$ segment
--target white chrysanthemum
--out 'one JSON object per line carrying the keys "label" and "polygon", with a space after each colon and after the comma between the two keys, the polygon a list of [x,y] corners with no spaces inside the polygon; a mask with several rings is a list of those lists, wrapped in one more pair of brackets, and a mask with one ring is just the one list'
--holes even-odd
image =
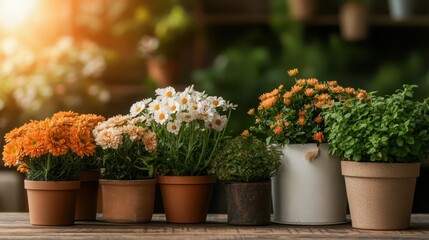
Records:
{"label": "white chrysanthemum", "polygon": [[213,119],[212,124],[212,128],[217,131],[222,131],[225,127],[227,123],[228,120],[226,116],[222,115],[223,116],[219,116]]}
{"label": "white chrysanthemum", "polygon": [[178,103],[176,99],[169,99],[167,102],[168,107],[170,115],[171,114],[173,114],[179,111],[180,110],[180,106],[179,101]]}
{"label": "white chrysanthemum", "polygon": [[176,120],[177,121],[168,122],[167,125],[167,131],[176,135],[178,135],[179,131],[181,127],[181,122]]}
{"label": "white chrysanthemum", "polygon": [[131,106],[130,111],[131,116],[135,117],[136,116],[142,112],[146,107],[145,103],[143,102],[145,101],[140,101],[135,103]]}
{"label": "white chrysanthemum", "polygon": [[165,88],[159,88],[155,90],[156,95],[161,97],[164,98],[170,98],[175,97],[176,92],[174,88],[172,87],[167,87]]}
{"label": "white chrysanthemum", "polygon": [[122,132],[114,128],[107,128],[95,134],[95,140],[96,144],[100,146],[104,149],[112,148],[113,149],[117,149],[122,143]]}
{"label": "white chrysanthemum", "polygon": [[113,117],[112,117],[107,120],[107,125],[110,127],[120,127],[126,125],[131,118],[131,115],[117,115]]}
{"label": "white chrysanthemum", "polygon": [[124,127],[124,132],[129,135],[129,136],[132,141],[141,140],[144,135],[146,131],[147,130],[143,127],[132,125],[128,125]]}
{"label": "white chrysanthemum", "polygon": [[183,92],[179,93],[176,100],[180,105],[180,109],[182,110],[186,110],[188,107],[191,101],[191,95],[187,93]]}
{"label": "white chrysanthemum", "polygon": [[165,111],[159,110],[161,111],[158,111],[154,112],[154,119],[156,123],[157,121],[157,123],[162,125],[166,123],[167,122],[169,118],[169,114]]}

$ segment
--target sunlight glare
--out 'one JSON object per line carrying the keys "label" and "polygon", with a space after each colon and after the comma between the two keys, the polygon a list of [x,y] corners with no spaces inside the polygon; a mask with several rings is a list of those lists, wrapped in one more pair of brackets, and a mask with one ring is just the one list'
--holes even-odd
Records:
{"label": "sunlight glare", "polygon": [[22,23],[23,23],[26,18],[29,14],[35,7],[36,0],[0,0],[0,24],[5,27],[9,28],[12,27],[16,27]]}

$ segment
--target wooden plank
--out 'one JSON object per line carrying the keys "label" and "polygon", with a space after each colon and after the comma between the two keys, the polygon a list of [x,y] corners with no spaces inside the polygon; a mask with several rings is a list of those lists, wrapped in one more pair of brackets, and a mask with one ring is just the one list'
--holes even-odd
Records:
{"label": "wooden plank", "polygon": [[143,239],[255,239],[314,239],[318,238],[339,239],[358,239],[367,238],[371,239],[380,238],[413,239],[429,239],[429,214],[416,214],[412,216],[411,228],[407,230],[397,231],[375,231],[355,229],[351,227],[350,223],[346,224],[326,226],[300,226],[273,224],[266,226],[233,226],[226,224],[226,215],[220,214],[209,214],[208,221],[204,224],[170,224],[165,222],[165,218],[163,214],[155,214],[152,222],[143,224],[125,224],[109,223],[102,221],[102,215],[98,216],[97,221],[78,221],[72,226],[34,226],[29,223],[28,217],[28,213],[0,213],[0,239]]}

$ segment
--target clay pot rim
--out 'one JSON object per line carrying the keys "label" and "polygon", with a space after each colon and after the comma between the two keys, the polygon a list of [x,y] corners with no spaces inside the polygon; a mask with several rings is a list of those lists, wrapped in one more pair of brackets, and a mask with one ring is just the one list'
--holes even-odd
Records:
{"label": "clay pot rim", "polygon": [[141,185],[156,184],[156,179],[154,178],[150,178],[152,179],[131,180],[119,180],[103,179],[99,179],[99,183],[102,185],[128,185],[126,186],[135,185]]}
{"label": "clay pot rim", "polygon": [[75,190],[80,189],[80,181],[40,181],[28,180],[24,180],[24,188],[30,190],[60,190],[58,189],[65,190]]}
{"label": "clay pot rim", "polygon": [[343,176],[352,177],[387,178],[415,178],[419,176],[420,170],[420,162],[410,163],[395,163],[373,162],[361,162],[341,160],[341,171]]}
{"label": "clay pot rim", "polygon": [[79,173],[79,179],[82,181],[90,181],[99,180],[101,174],[99,169],[87,169],[85,170],[80,170]]}
{"label": "clay pot rim", "polygon": [[158,183],[161,184],[187,184],[191,185],[204,184],[213,184],[217,181],[215,176],[208,175],[206,176],[158,176]]}

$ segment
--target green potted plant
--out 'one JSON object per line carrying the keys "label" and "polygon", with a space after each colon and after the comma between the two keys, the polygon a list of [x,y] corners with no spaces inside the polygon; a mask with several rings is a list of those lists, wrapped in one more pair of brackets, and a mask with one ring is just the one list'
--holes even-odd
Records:
{"label": "green potted plant", "polygon": [[154,211],[156,179],[154,178],[155,168],[155,162],[157,154],[157,134],[144,127],[140,126],[142,120],[133,118],[129,115],[118,115],[98,124],[95,128],[93,132],[97,146],[101,148],[101,161],[103,168],[102,175],[100,181],[102,196],[102,209],[104,221],[129,223],[144,222],[150,222]]}
{"label": "green potted plant", "polygon": [[[266,138],[269,143],[282,146],[283,153],[280,167],[277,176],[272,179],[273,201],[273,221],[278,223],[291,224],[308,224],[313,225],[324,224],[334,224],[346,222],[346,213],[347,203],[344,180],[341,174],[340,162],[335,157],[328,154],[329,145],[326,143],[324,135],[325,124],[322,116],[323,106],[332,104],[340,99],[364,97],[366,92],[362,90],[358,91],[352,88],[343,88],[335,81],[320,81],[314,78],[307,79],[294,79],[295,84],[288,90],[282,85],[270,92],[259,96],[260,102],[258,108],[249,110],[249,114],[254,115],[256,120],[250,131]],[[296,76],[298,72],[297,68],[287,72],[292,76]]]}
{"label": "green potted plant", "polygon": [[18,128],[14,129],[5,135],[6,142],[3,152],[3,160],[8,167],[17,166],[17,170],[25,173],[26,177],[24,185],[27,191],[30,216],[30,223],[36,225],[70,225],[74,223],[77,191],[81,186],[78,178],[79,164],[82,158],[92,156],[95,152],[95,143],[91,132],[96,123],[101,121],[102,117],[90,114],[82,115],[72,112],[58,112],[50,118],[38,121],[32,121]]}
{"label": "green potted plant", "polygon": [[223,136],[231,111],[235,106],[222,98],[215,96],[209,96],[203,92],[196,91],[191,86],[180,92],[171,87],[156,89],[156,99],[148,98],[133,104],[129,113],[136,119],[142,119],[144,125],[148,127],[158,135],[158,147],[160,155],[157,163],[158,177],[167,221],[178,223],[195,223],[204,222],[206,219],[215,177],[209,175],[209,165],[216,151]]}
{"label": "green potted plant", "polygon": [[345,177],[347,191],[353,227],[366,229],[389,230],[408,228],[409,224],[416,179],[419,174],[420,162],[428,159],[429,153],[429,99],[420,102],[412,99],[414,86],[404,85],[402,89],[391,95],[385,96],[375,96],[372,92],[367,100],[352,99],[335,103],[324,114],[328,135],[328,140],[331,145],[331,153],[339,156],[344,161],[341,161],[342,173]]}
{"label": "green potted plant", "polygon": [[265,143],[250,135],[242,135],[226,141],[221,149],[216,152],[216,156],[213,160],[211,168],[212,173],[221,181],[225,183],[227,202],[228,223],[235,225],[266,225],[270,223],[271,209],[271,183],[270,178],[275,175],[280,164],[281,151],[273,147],[270,147]]}

